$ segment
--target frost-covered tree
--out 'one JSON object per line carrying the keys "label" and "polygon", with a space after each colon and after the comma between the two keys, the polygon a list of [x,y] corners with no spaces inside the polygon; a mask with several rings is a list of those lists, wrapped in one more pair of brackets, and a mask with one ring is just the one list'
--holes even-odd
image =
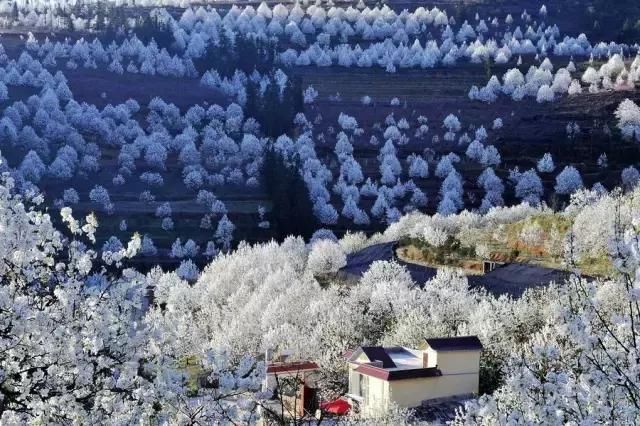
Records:
{"label": "frost-covered tree", "polygon": [[75,162],[61,156],[57,156],[53,162],[49,165],[48,170],[48,174],[52,177],[62,180],[69,180],[74,176],[75,172]]}
{"label": "frost-covered tree", "polygon": [[529,203],[530,205],[535,206],[539,205],[544,191],[541,179],[537,174],[534,169],[527,170],[529,171],[524,172],[518,176],[515,188],[515,195],[523,202]]}
{"label": "frost-covered tree", "polygon": [[543,4],[540,9],[539,11],[539,15],[543,18],[547,17],[548,13],[546,5]]}
{"label": "frost-covered tree", "polygon": [[190,259],[186,259],[181,262],[176,271],[177,276],[185,281],[194,282],[198,279],[200,272],[198,268],[194,262]]}
{"label": "frost-covered tree", "polygon": [[183,166],[196,165],[200,164],[201,160],[200,153],[193,142],[184,145],[180,151],[178,158],[180,162]]}
{"label": "frost-covered tree", "polygon": [[233,241],[233,234],[235,230],[235,226],[229,219],[225,213],[218,223],[215,233],[215,238],[217,243],[221,246],[222,250],[227,251],[231,248],[231,245]]}
{"label": "frost-covered tree", "polygon": [[339,244],[329,239],[322,239],[313,244],[307,260],[307,269],[315,274],[326,274],[335,273],[340,269],[346,265],[346,255]]}
{"label": "frost-covered tree", "polygon": [[579,81],[575,79],[573,79],[567,90],[568,95],[571,96],[577,95],[582,93],[582,86],[581,86]]}
{"label": "frost-covered tree", "polygon": [[347,184],[358,184],[362,182],[364,178],[360,164],[352,157],[344,161],[341,165],[340,174],[344,179]]}
{"label": "frost-covered tree", "polygon": [[348,137],[344,132],[340,132],[338,135],[336,144],[334,150],[335,153],[338,157],[341,162],[352,156],[353,152],[353,145],[349,141]]}
{"label": "frost-covered tree", "polygon": [[164,185],[164,180],[161,174],[160,173],[152,172],[145,172],[140,175],[140,180],[146,184],[150,186],[160,187]]}
{"label": "frost-covered tree", "polygon": [[465,155],[471,160],[478,162],[482,161],[483,156],[485,149],[481,142],[477,140],[472,141],[466,149]]}
{"label": "frost-covered tree", "polygon": [[572,166],[565,166],[561,173],[556,177],[555,191],[560,194],[571,194],[580,189],[584,187],[580,174],[578,170]]}
{"label": "frost-covered tree", "polygon": [[441,186],[440,191],[441,200],[438,206],[438,213],[445,215],[455,214],[464,207],[463,196],[464,193],[463,188],[462,180],[459,174],[453,169],[444,180]]}
{"label": "frost-covered tree", "polygon": [[73,188],[68,188],[63,191],[63,200],[65,204],[76,204],[79,202],[80,198],[78,192]]}
{"label": "frost-covered tree", "polygon": [[588,67],[586,71],[584,73],[582,77],[582,81],[592,86],[597,88],[597,86],[600,82],[601,81],[601,77],[598,72],[592,67]]}
{"label": "frost-covered tree", "polygon": [[447,156],[443,156],[436,166],[435,175],[440,178],[444,178],[448,176],[454,168],[451,159],[451,157]]}
{"label": "frost-covered tree", "polygon": [[143,240],[142,238],[141,252],[143,256],[155,256],[157,253],[157,249],[154,244],[153,240],[147,235],[144,235]]}
{"label": "frost-covered tree", "polygon": [[459,414],[455,424],[469,424],[488,425],[510,421],[517,412],[518,422],[563,423],[581,422],[635,424],[640,420],[635,402],[640,395],[633,371],[638,367],[637,355],[640,350],[634,340],[638,330],[638,313],[633,301],[638,263],[638,240],[636,231],[618,229],[619,234],[608,242],[613,248],[612,264],[616,265],[617,273],[614,277],[593,280],[575,276],[553,291],[553,296],[544,300],[544,312],[550,312],[542,324],[522,346],[507,357],[504,383],[491,395],[487,395],[467,405],[465,412]]}
{"label": "frost-covered tree", "polygon": [[418,188],[415,188],[411,196],[410,201],[411,205],[412,205],[417,208],[419,208],[426,207],[428,203],[428,198],[424,192]]}
{"label": "frost-covered tree", "polygon": [[165,170],[165,162],[168,155],[167,150],[160,142],[155,141],[148,144],[145,149],[144,158],[145,161],[148,166],[160,170]]}
{"label": "frost-covered tree", "polygon": [[358,128],[358,124],[355,118],[346,114],[340,113],[338,118],[338,122],[342,130],[347,133],[352,133]]}
{"label": "frost-covered tree", "polygon": [[185,257],[185,252],[180,238],[178,238],[172,243],[170,255],[171,257],[180,259],[184,257]]}
{"label": "frost-covered tree", "polygon": [[124,249],[124,246],[120,240],[116,236],[112,236],[102,245],[103,258],[107,254],[108,256],[121,251]]}
{"label": "frost-covered tree", "polygon": [[461,128],[461,124],[458,118],[454,114],[450,114],[443,120],[443,126],[448,130],[443,138],[447,141],[452,141],[455,139],[455,135]]}
{"label": "frost-covered tree", "polygon": [[640,172],[636,168],[632,166],[628,166],[628,167],[624,169],[621,173],[621,177],[622,183],[626,189],[631,189],[635,188],[640,181]]}
{"label": "frost-covered tree", "polygon": [[504,185],[502,181],[495,173],[493,169],[489,167],[484,170],[477,179],[477,184],[484,189],[485,193],[479,210],[483,213],[485,213],[493,207],[504,205],[503,195],[504,189]]}
{"label": "frost-covered tree", "polygon": [[542,85],[538,90],[536,97],[537,103],[553,102],[555,98],[555,94],[552,88],[548,85]]}
{"label": "frost-covered tree", "polygon": [[475,139],[482,142],[487,140],[488,136],[488,134],[484,126],[482,126],[475,130]]}
{"label": "frost-covered tree", "polygon": [[599,168],[606,169],[608,166],[608,159],[606,153],[602,153],[598,158],[596,162]]}
{"label": "frost-covered tree", "polygon": [[94,202],[101,205],[105,210],[108,214],[112,214],[114,207],[110,199],[109,193],[106,188],[99,185],[95,185],[91,190],[89,194],[89,199]]}
{"label": "frost-covered tree", "polygon": [[631,139],[635,138],[640,141],[640,108],[633,101],[626,99],[621,102],[615,112],[615,115],[618,121],[617,127],[619,128],[622,134],[625,139]]}
{"label": "frost-covered tree", "polygon": [[183,252],[185,257],[193,258],[198,256],[200,249],[200,248],[192,239],[188,239],[185,243],[183,247]]}
{"label": "frost-covered tree", "polygon": [[314,232],[309,240],[309,244],[312,246],[317,242],[323,240],[329,240],[334,242],[338,242],[338,238],[335,235],[331,230],[325,228],[321,228]]}
{"label": "frost-covered tree", "polygon": [[161,228],[166,231],[170,231],[174,229],[174,223],[171,217],[164,217],[161,222]]}
{"label": "frost-covered tree", "polygon": [[541,173],[550,173],[554,171],[555,169],[555,165],[551,154],[549,153],[545,153],[542,158],[538,161],[537,166],[537,170]]}
{"label": "frost-covered tree", "polygon": [[[149,302],[148,285],[156,286],[156,295],[165,303],[166,288],[180,289],[181,284],[173,275],[154,270],[148,278],[132,270],[122,271],[121,262],[138,254],[141,245],[140,238],[135,237],[125,245],[113,238],[106,243],[101,258],[93,245],[98,224],[93,215],[81,220],[73,217],[71,209],[65,206],[60,213],[68,238],[56,229],[49,214],[44,214],[26,198],[13,194],[13,182],[5,181],[0,187],[0,221],[5,227],[0,245],[0,275],[4,284],[0,289],[0,317],[3,324],[11,324],[3,330],[3,355],[0,359],[0,367],[5,374],[2,381],[3,394],[2,423],[27,424],[36,419],[46,424],[82,422],[101,424],[117,421],[136,422],[143,418],[159,416],[173,424],[195,413],[198,421],[209,423],[222,422],[231,417],[251,415],[251,407],[241,415],[234,406],[245,388],[247,397],[259,390],[264,368],[249,360],[237,371],[228,358],[210,353],[215,358],[201,364],[206,371],[218,371],[231,381],[221,381],[211,390],[202,389],[204,399],[196,403],[184,380],[184,373],[175,362],[183,357],[178,345],[170,347],[165,344],[179,334],[172,328],[182,321]],[[108,274],[104,272],[106,266],[111,267]]]}
{"label": "frost-covered tree", "polygon": [[166,203],[163,203],[157,207],[155,212],[155,216],[158,217],[162,218],[169,217],[172,215],[172,211],[171,206],[169,202],[164,202]]}
{"label": "frost-covered tree", "polygon": [[322,224],[327,225],[335,225],[338,221],[338,213],[334,206],[328,202],[324,200],[317,200],[314,204],[313,208],[314,214]]}
{"label": "frost-covered tree", "polygon": [[26,179],[32,182],[37,184],[42,178],[46,173],[47,168],[38,155],[34,150],[30,150],[24,158],[19,167],[20,172],[24,177]]}
{"label": "frost-covered tree", "polygon": [[318,96],[318,91],[312,86],[308,86],[304,91],[303,95],[304,103],[306,104],[310,104],[314,103],[314,102]]}
{"label": "frost-covered tree", "polygon": [[412,155],[407,158],[409,164],[409,168],[408,173],[410,177],[415,178],[427,178],[429,174],[429,168],[427,163],[422,156],[417,155]]}
{"label": "frost-covered tree", "polygon": [[8,89],[5,83],[4,82],[0,82],[0,101],[5,101],[9,99],[9,96]]}
{"label": "frost-covered tree", "polygon": [[379,193],[371,209],[371,213],[374,217],[379,218],[383,217],[386,211],[389,207],[387,200],[383,193]]}

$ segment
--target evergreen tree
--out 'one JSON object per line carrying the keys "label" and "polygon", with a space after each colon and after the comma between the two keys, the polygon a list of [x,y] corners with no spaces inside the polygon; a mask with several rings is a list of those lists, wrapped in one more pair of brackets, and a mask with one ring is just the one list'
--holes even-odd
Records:
{"label": "evergreen tree", "polygon": [[247,117],[261,118],[259,108],[259,103],[260,101],[256,85],[252,80],[248,80],[246,87],[246,101],[244,111]]}
{"label": "evergreen tree", "polygon": [[271,198],[273,204],[272,215],[272,222],[281,239],[291,235],[302,236],[306,239],[310,238],[314,231],[319,227],[316,221],[306,185],[295,166],[288,165],[271,147],[266,153],[263,169],[264,180],[267,192]]}

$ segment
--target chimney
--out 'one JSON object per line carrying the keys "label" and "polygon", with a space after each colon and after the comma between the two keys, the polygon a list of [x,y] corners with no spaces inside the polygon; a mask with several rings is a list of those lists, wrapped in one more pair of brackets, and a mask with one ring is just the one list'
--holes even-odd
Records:
{"label": "chimney", "polygon": [[428,368],[428,353],[425,351],[422,352],[423,368]]}

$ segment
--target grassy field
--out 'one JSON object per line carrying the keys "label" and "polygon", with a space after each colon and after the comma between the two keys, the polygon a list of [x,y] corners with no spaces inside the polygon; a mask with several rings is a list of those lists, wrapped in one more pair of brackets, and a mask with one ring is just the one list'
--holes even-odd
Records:
{"label": "grassy field", "polygon": [[[566,270],[567,266],[565,261],[564,242],[573,222],[571,217],[560,213],[546,212],[509,224],[501,225],[496,228],[469,229],[451,238],[442,247],[433,247],[421,239],[404,239],[398,247],[397,254],[403,260],[433,267],[451,266],[463,269],[472,274],[482,274],[482,261],[487,260],[504,263],[520,263],[536,265],[555,269]],[[609,276],[615,271],[606,252],[597,257],[579,259],[575,265],[584,274],[590,276]]]}

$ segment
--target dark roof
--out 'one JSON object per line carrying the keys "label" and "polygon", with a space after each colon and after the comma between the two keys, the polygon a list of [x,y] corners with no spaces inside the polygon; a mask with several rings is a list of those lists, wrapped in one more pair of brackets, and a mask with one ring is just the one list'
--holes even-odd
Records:
{"label": "dark roof", "polygon": [[415,355],[404,347],[400,346],[393,346],[391,347],[384,347],[385,351],[389,354],[401,354],[415,356]]}
{"label": "dark roof", "polygon": [[395,368],[396,365],[383,347],[377,346],[372,347],[361,347],[362,352],[368,357],[371,362],[382,362],[382,368]]}
{"label": "dark roof", "polygon": [[436,367],[411,369],[389,370],[371,365],[363,364],[353,370],[362,374],[378,378],[387,381],[433,377],[437,377],[442,375],[441,371]]}
{"label": "dark roof", "polygon": [[426,341],[431,348],[437,351],[457,351],[478,350],[482,350],[483,348],[482,344],[477,336],[464,336],[460,337],[440,338],[427,338]]}

